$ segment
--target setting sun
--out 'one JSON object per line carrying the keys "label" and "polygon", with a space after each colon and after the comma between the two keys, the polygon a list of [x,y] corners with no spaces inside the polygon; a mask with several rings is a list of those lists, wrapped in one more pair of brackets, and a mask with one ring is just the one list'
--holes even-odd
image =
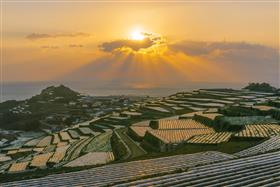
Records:
{"label": "setting sun", "polygon": [[146,37],[142,34],[144,33],[139,30],[136,30],[132,32],[131,35],[131,39],[134,40],[142,40]]}

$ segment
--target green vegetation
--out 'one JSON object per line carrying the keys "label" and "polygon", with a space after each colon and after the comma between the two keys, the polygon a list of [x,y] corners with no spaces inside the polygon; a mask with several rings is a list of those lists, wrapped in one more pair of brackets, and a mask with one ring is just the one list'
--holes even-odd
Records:
{"label": "green vegetation", "polygon": [[7,101],[0,104],[0,128],[6,129],[21,130],[29,131],[40,130],[41,127],[45,128],[47,127],[40,122],[44,117],[48,116],[53,115],[52,125],[62,125],[61,121],[55,121],[56,116],[60,116],[57,114],[63,114],[67,113],[70,109],[64,104],[76,100],[80,97],[78,93],[62,85],[57,87],[53,86],[49,87],[45,89],[39,94],[27,100],[23,101]]}
{"label": "green vegetation", "polygon": [[[120,158],[124,158],[124,156],[128,157],[125,159],[129,159],[136,158],[145,154],[146,154],[145,150],[138,145],[137,146],[136,142],[131,139],[127,134],[127,128],[122,128],[115,130],[115,134],[122,140],[115,141],[114,139],[112,143],[113,150],[117,159]],[[121,146],[121,151],[115,148],[122,143],[119,142],[123,142],[124,145]]]}
{"label": "green vegetation", "polygon": [[97,136],[93,139],[83,148],[82,153],[97,152],[105,152],[112,151],[112,146],[111,148],[110,140],[112,136],[112,132],[106,132]]}
{"label": "green vegetation", "polygon": [[247,89],[251,91],[267,92],[275,92],[277,89],[274,87],[273,87],[267,83],[249,83],[249,85],[243,88],[246,89]]}
{"label": "green vegetation", "polygon": [[34,131],[39,130],[41,125],[39,121],[41,115],[37,114],[27,114],[29,115],[23,114],[17,114],[9,112],[5,112],[1,117],[0,115],[0,128],[9,130],[11,129],[15,130]]}
{"label": "green vegetation", "polygon": [[261,112],[257,110],[252,110],[251,108],[238,106],[229,106],[231,107],[226,107],[219,110],[220,113],[226,116],[257,116],[261,114]]}
{"label": "green vegetation", "polygon": [[131,154],[129,149],[122,139],[121,139],[119,134],[117,133],[119,132],[114,131],[112,136],[111,139],[111,146],[116,160],[123,160],[127,159],[130,155]]}
{"label": "green vegetation", "polygon": [[61,86],[51,86],[44,89],[42,91],[40,94],[35,96],[30,99],[31,102],[40,101],[40,100],[44,101],[52,99],[55,99],[55,101],[61,103],[65,103],[78,99],[80,94],[63,85],[59,85]]}
{"label": "green vegetation", "polygon": [[87,144],[88,146],[88,143],[95,137],[91,137],[87,138],[74,142],[68,150],[66,155],[64,159],[65,161],[69,161],[73,160],[81,155],[81,153],[83,149]]}
{"label": "green vegetation", "polygon": [[269,116],[243,116],[235,117],[221,116],[223,117],[218,117],[216,120],[216,125],[215,129],[217,129],[221,131],[238,131],[243,129],[245,125],[253,124],[270,123],[277,123],[278,121]]}

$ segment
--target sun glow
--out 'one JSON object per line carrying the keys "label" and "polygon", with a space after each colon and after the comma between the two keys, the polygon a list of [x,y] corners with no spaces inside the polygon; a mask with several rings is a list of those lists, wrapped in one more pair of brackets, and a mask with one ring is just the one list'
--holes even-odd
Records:
{"label": "sun glow", "polygon": [[131,39],[134,40],[143,40],[145,37],[145,35],[143,34],[144,33],[139,30],[136,30],[132,32],[131,35]]}

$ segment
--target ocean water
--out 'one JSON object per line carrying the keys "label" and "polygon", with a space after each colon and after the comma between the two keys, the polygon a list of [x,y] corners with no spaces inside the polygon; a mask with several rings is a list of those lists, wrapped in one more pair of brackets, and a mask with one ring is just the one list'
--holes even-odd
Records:
{"label": "ocean water", "polygon": [[247,85],[243,83],[216,83],[190,82],[183,85],[175,85],[168,88],[164,87],[154,88],[140,88],[142,89],[130,88],[118,87],[117,84],[115,88],[109,87],[95,87],[89,82],[11,82],[9,83],[2,83],[2,98],[1,102],[9,100],[22,100],[27,99],[41,92],[41,90],[49,86],[63,84],[74,90],[87,95],[98,96],[123,95],[136,95],[143,96],[147,95],[152,96],[167,96],[174,93],[181,91],[189,91],[197,89],[206,88],[230,88],[239,89]]}

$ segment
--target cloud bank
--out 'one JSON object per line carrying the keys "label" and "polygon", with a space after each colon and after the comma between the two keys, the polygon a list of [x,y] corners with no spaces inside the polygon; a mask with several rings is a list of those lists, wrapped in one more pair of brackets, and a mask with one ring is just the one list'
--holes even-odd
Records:
{"label": "cloud bank", "polygon": [[[162,86],[171,87],[187,84],[189,82],[244,82],[268,82],[275,85],[279,80],[279,54],[277,49],[262,45],[243,42],[215,42],[193,41],[182,41],[171,44],[165,43],[167,49],[163,54],[157,53],[152,54],[148,53],[139,53],[138,50],[147,49],[162,43],[162,39],[151,40],[148,36],[143,42],[131,40],[117,40],[110,42],[105,42],[100,45],[101,50],[107,52],[103,57],[97,59],[83,67],[65,76],[64,79],[73,80],[85,80],[90,81],[97,85],[101,84],[110,87],[131,87],[152,86],[158,87]],[[133,52],[127,52],[122,48],[130,48]]]}
{"label": "cloud bank", "polygon": [[91,36],[91,34],[80,32],[76,32],[78,33],[67,33],[53,34],[49,34],[37,33],[33,33],[29,35],[26,36],[27,39],[32,40],[37,40],[51,38],[69,37],[87,37]]}
{"label": "cloud bank", "polygon": [[121,51],[124,48],[128,48],[134,51],[138,51],[142,49],[147,49],[149,48],[163,43],[163,41],[164,41],[162,37],[151,33],[141,33],[146,37],[142,40],[123,39],[116,40],[108,42],[105,42],[99,45],[99,49],[105,52]]}

